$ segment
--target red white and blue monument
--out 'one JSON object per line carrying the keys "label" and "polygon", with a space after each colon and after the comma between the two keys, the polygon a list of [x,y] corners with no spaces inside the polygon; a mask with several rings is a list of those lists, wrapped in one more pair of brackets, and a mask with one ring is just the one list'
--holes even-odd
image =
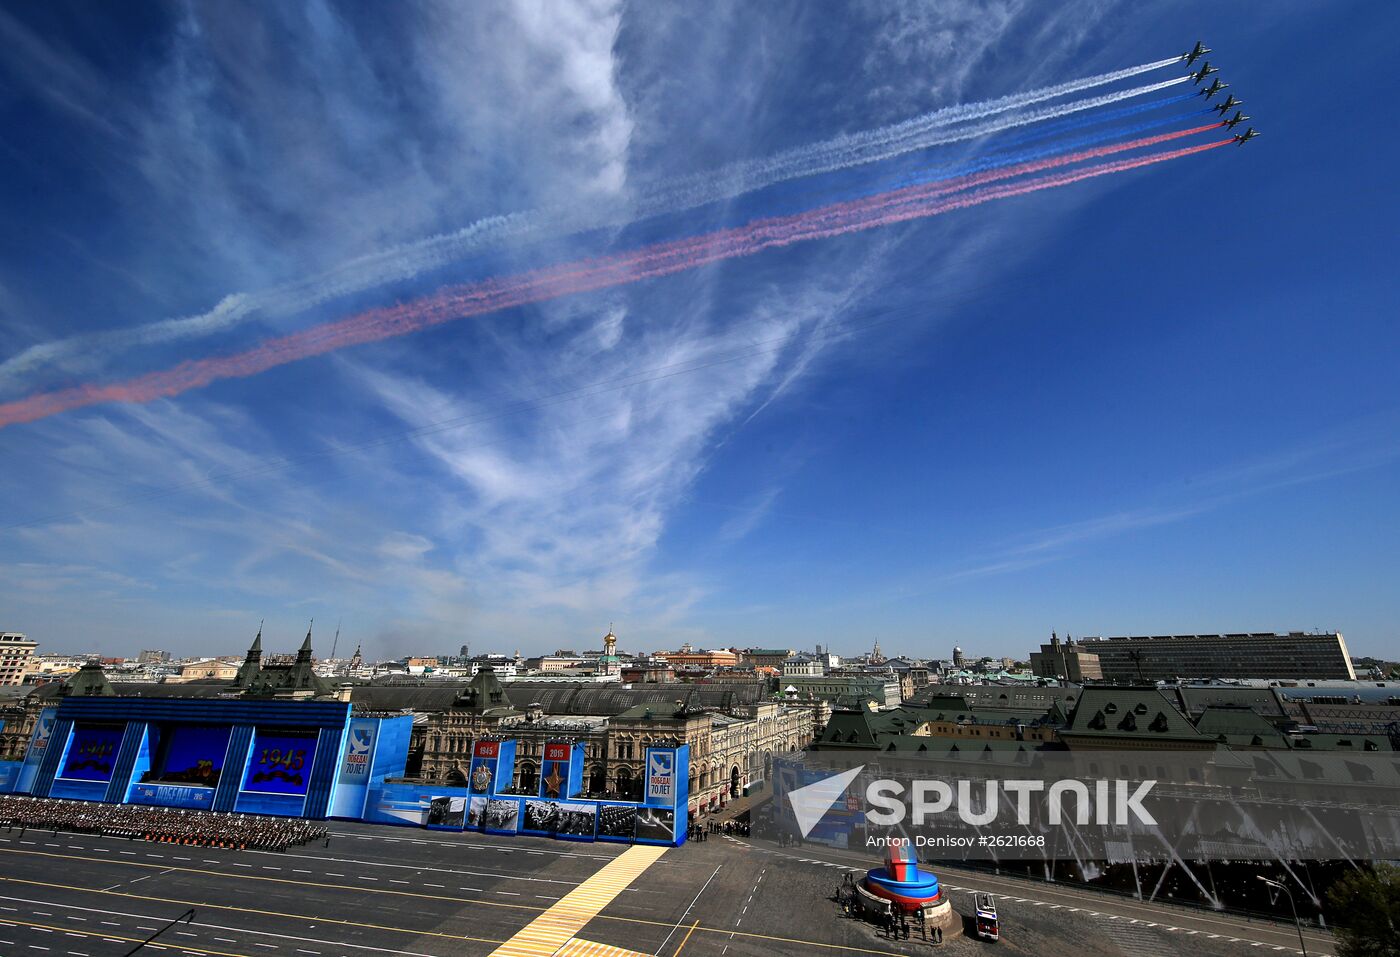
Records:
{"label": "red white and blue monument", "polygon": [[910,913],[941,903],[942,896],[938,878],[930,871],[920,869],[914,847],[906,841],[891,844],[888,848],[884,867],[869,869],[864,880],[864,887],[871,894],[890,902],[891,906]]}

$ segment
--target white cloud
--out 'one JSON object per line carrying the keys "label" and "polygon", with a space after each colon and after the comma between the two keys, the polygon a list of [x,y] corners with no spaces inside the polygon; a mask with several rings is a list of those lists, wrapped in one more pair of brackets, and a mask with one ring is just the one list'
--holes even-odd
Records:
{"label": "white cloud", "polygon": [[[945,300],[982,277],[974,267],[1002,236],[1003,212],[930,228],[912,270],[930,291],[910,317],[871,340],[842,330],[875,290],[910,277],[891,272],[904,231],[854,238],[757,263],[736,288],[725,267],[479,320],[453,342],[415,351],[411,342],[337,359],[315,389],[365,391],[364,409],[235,411],[204,396],[45,422],[31,430],[66,468],[48,500],[80,517],[23,536],[34,565],[81,553],[134,592],[170,587],[205,607],[291,617],[303,601],[359,613],[358,628],[379,636],[384,649],[431,638],[452,647],[474,635],[537,649],[615,620],[641,634],[700,638],[689,616],[711,586],[704,570],[657,562],[673,518],[725,437],[776,403],[795,403],[822,362],[873,363],[925,331]],[[340,19],[341,7],[283,7],[261,23],[219,6],[189,8],[149,112],[128,118],[155,215],[167,216],[219,290],[285,282],[488,213],[626,194],[665,143],[665,174],[707,168],[699,148],[722,142],[728,159],[754,155],[784,117],[768,86],[803,50],[804,36],[775,30],[749,46],[736,71],[669,76],[675,49],[639,38],[624,52],[623,8],[617,3],[536,4],[486,8],[449,4],[412,7],[386,36]],[[874,41],[869,66],[910,76],[917,100],[885,103],[894,114],[946,103],[998,41],[1020,4],[972,23],[966,10],[948,20],[967,32],[952,45],[905,13]],[[667,23],[668,39],[716,65],[749,24],[739,8]],[[404,429],[459,419],[460,426],[263,473],[258,469],[295,449],[355,444],[387,416]],[[721,542],[750,535],[783,491],[775,482],[754,493],[752,510],[716,529]],[[870,106],[860,95],[835,98],[831,134],[847,127]],[[130,483],[188,490],[105,512],[101,505],[146,494]],[[235,296],[209,321],[220,325],[248,307]],[[466,371],[452,366],[479,344],[486,357]],[[167,271],[152,249],[133,260]]]}

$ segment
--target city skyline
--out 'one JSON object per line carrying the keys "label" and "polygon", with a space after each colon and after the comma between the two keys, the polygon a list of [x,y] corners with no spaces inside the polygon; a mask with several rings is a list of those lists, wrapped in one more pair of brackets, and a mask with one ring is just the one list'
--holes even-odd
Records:
{"label": "city skyline", "polygon": [[[653,657],[710,651],[758,652],[782,650],[796,657],[831,654],[844,661],[887,661],[894,660],[948,664],[1013,661],[1034,669],[1035,644],[1029,651],[1002,653],[952,645],[943,654],[916,652],[900,647],[882,647],[877,636],[869,646],[842,650],[819,641],[805,646],[775,645],[771,646],[682,643],[679,647],[624,643],[610,628],[606,636],[534,648],[473,648],[469,643],[441,649],[431,647],[411,648],[389,656],[365,655],[362,643],[334,634],[329,651],[322,645],[318,654],[314,626],[285,649],[278,636],[261,628],[254,635],[263,654],[276,658],[291,658],[306,640],[312,642],[316,661],[347,661],[359,655],[368,665],[427,659],[447,661],[501,659],[514,661],[566,656],[608,655],[606,637],[616,640],[613,652],[624,658],[648,659]],[[92,649],[41,648],[34,650],[35,657],[113,659],[129,662],[157,654],[166,656],[166,662],[151,660],[152,664],[197,661],[205,659],[241,660],[247,652],[242,648],[189,653],[177,648],[150,648],[106,654]],[[1137,641],[1162,639],[1161,635],[1081,635],[1053,632],[1050,637],[1066,646],[1094,652],[1100,642],[1131,639]],[[1288,640],[1303,637],[1345,637],[1335,632],[1294,632],[1202,633],[1196,637],[1207,639],[1224,637],[1260,639],[1277,638],[1286,645]],[[1350,660],[1388,661],[1384,656],[1348,654]],[[1213,674],[1192,672],[1181,676],[1191,680],[1213,679]],[[1280,676],[1264,671],[1253,677],[1275,678]],[[6,635],[29,638],[17,632]],[[1049,646],[1043,642],[1039,646],[1042,652]]]}
{"label": "city skyline", "polygon": [[[956,643],[973,653],[1022,658],[1049,635],[1341,630],[1354,655],[1385,657],[1396,644],[1400,409],[1390,393],[1394,282],[1386,236],[1398,201],[1384,190],[1355,205],[1317,188],[1321,169],[1338,182],[1384,182],[1386,149],[1341,149],[1313,123],[1345,89],[1348,116],[1385,115],[1388,62],[1350,40],[1394,33],[1400,11],[1359,6],[1344,21],[1304,3],[1226,12],[1199,4],[1122,16],[1102,4],[906,10],[733,10],[707,17],[602,4],[572,8],[567,29],[526,10],[273,8],[259,31],[223,7],[88,12],[80,25],[39,6],[1,12],[5,123],[27,136],[0,159],[10,224],[0,240],[0,403],[89,381],[112,382],[433,295],[442,287],[720,230],[866,190],[867,173],[847,170],[670,214],[491,250],[365,287],[354,284],[366,260],[518,211],[640,201],[648,188],[950,108],[1171,57],[1205,36],[1225,77],[1269,127],[1262,140],[1112,177],[540,303],[363,345],[146,403],[100,405],[0,428],[11,467],[1,474],[0,628],[26,632],[47,648],[239,650],[260,618],[293,649],[309,618],[344,621],[369,658],[468,644],[537,652],[584,641],[602,621],[651,645],[869,648],[944,658]],[[292,309],[271,294],[329,275],[332,284]],[[197,339],[160,323],[200,316]],[[897,183],[928,151],[882,170]],[[950,143],[936,162],[961,162],[973,147]]]}

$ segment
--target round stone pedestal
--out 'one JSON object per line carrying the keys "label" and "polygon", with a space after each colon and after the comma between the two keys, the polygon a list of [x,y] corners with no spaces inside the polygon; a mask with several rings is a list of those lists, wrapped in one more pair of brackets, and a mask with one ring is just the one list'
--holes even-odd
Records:
{"label": "round stone pedestal", "polygon": [[[950,901],[944,898],[919,908],[923,911],[925,926],[931,934],[934,929],[942,930],[942,940],[952,939],[963,935],[963,919],[953,908]],[[856,898],[861,914],[868,920],[878,922],[887,916],[891,908],[891,902],[870,892],[864,886],[857,884],[856,889]]]}
{"label": "round stone pedestal", "polygon": [[958,937],[962,935],[964,931],[962,917],[953,909],[950,900],[944,899],[924,908],[925,922],[929,929],[937,928],[941,929],[944,940]]}

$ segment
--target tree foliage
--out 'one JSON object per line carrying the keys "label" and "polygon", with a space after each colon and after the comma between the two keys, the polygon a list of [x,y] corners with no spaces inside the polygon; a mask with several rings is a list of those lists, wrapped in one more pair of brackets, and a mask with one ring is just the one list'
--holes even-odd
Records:
{"label": "tree foliage", "polygon": [[1400,957],[1400,867],[1382,863],[1352,873],[1336,883],[1327,893],[1328,911],[1338,945],[1338,957]]}

